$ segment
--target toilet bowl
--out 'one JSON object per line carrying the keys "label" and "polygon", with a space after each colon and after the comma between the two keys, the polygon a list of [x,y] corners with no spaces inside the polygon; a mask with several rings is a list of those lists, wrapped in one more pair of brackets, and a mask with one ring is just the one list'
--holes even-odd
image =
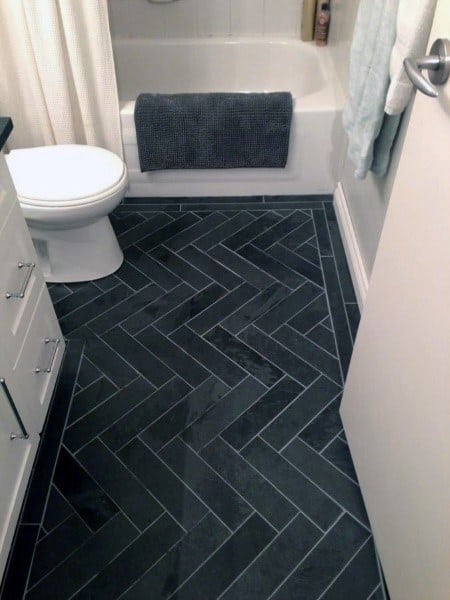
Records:
{"label": "toilet bowl", "polygon": [[12,150],[6,158],[22,210],[28,225],[46,280],[50,282],[70,283],[99,279],[116,271],[123,262],[123,256],[108,216],[121,201],[126,191],[128,180],[126,166],[116,154],[102,148],[73,144]]}

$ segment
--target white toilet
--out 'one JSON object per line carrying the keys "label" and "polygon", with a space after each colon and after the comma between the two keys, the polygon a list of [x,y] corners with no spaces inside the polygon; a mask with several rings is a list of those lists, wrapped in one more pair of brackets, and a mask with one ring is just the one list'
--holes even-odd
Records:
{"label": "white toilet", "polygon": [[116,154],[102,148],[84,145],[56,145],[35,148],[12,150],[6,157],[22,210],[27,221],[47,282],[78,282],[92,280],[107,276],[117,270],[123,262],[123,256],[108,216],[121,201],[124,196],[128,182],[126,165]]}

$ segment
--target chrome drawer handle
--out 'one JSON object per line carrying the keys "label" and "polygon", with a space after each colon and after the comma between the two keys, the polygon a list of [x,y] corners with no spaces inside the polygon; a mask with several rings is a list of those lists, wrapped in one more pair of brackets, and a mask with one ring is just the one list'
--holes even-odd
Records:
{"label": "chrome drawer handle", "polygon": [[11,440],[18,439],[28,439],[29,435],[21,418],[11,394],[4,378],[0,378],[0,384],[9,403],[11,409],[17,421],[18,425],[20,429],[20,434],[15,433],[11,431],[10,438]]}
{"label": "chrome drawer handle", "polygon": [[23,269],[27,269],[27,271],[21,287],[18,292],[6,292],[5,296],[7,299],[14,298],[24,298],[25,293],[27,288],[33,271],[35,267],[35,263],[23,263],[19,262],[17,266],[19,270]]}
{"label": "chrome drawer handle", "polygon": [[43,368],[38,366],[35,369],[35,373],[39,373],[43,372],[46,373],[50,373],[52,369],[53,364],[57,351],[58,347],[60,343],[60,338],[45,338],[44,343],[47,344],[53,344],[53,347],[47,366]]}

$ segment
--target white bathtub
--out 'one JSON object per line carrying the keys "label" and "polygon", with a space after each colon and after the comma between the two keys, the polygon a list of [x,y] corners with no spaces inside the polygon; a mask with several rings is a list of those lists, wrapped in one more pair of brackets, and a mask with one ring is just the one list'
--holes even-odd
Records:
{"label": "white bathtub", "polygon": [[[336,76],[328,48],[317,48],[314,44],[293,40],[215,39],[175,40],[115,39],[114,50],[120,99],[124,147],[130,178],[129,197],[150,197],[229,196],[333,193],[337,178],[337,169],[342,147],[341,115],[343,103],[343,94]],[[133,116],[135,99],[140,92],[163,93],[222,92],[240,92],[291,91],[294,97],[294,113],[288,163],[286,169],[177,170],[140,173]]]}

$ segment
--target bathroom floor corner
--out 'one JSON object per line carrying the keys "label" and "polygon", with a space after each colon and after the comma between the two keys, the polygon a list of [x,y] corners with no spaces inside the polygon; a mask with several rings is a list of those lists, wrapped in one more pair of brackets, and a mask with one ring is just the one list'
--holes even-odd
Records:
{"label": "bathroom floor corner", "polygon": [[371,533],[337,409],[359,319],[359,313],[330,196],[229,199],[178,199],[161,201],[127,200],[111,217],[126,258],[117,274],[86,284],[50,285],[50,291],[64,334],[70,341],[4,582],[2,598],[65,600],[71,598],[119,599],[322,599],[382,600],[383,596]]}

